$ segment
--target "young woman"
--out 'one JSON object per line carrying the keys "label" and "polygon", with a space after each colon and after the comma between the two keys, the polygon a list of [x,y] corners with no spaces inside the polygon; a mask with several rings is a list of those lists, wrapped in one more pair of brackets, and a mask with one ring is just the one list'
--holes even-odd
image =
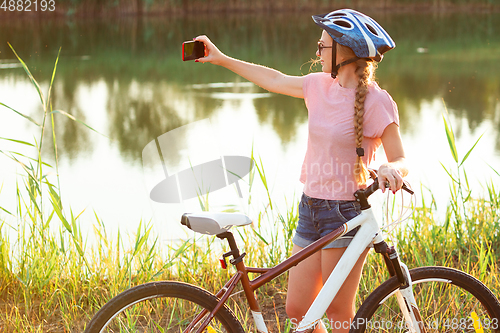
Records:
{"label": "young woman", "polygon": [[[380,186],[384,190],[386,183],[393,192],[399,190],[407,173],[403,148],[399,132],[397,107],[388,93],[380,88],[374,80],[375,65],[381,61],[384,53],[395,47],[394,42],[379,24],[369,17],[353,10],[346,9],[312,17],[314,22],[323,29],[316,54],[322,66],[322,72],[299,76],[289,76],[273,69],[231,58],[225,55],[205,36],[199,36],[195,40],[205,43],[207,54],[196,62],[207,62],[224,67],[251,81],[269,91],[296,97],[304,98],[308,113],[309,137],[300,179],[304,184],[304,192],[299,207],[299,222],[293,241],[293,253],[297,252],[360,213],[359,204],[355,202],[353,194],[357,189],[365,187],[367,176],[366,166],[373,161],[376,150],[382,143],[388,162],[380,166],[378,172]],[[299,323],[343,253],[355,232],[333,242],[317,253],[290,270],[289,277],[286,310],[293,324]],[[359,260],[327,311],[331,329],[335,332],[347,332],[355,311],[355,297],[368,248]],[[324,327],[318,326],[316,331],[324,331]]]}

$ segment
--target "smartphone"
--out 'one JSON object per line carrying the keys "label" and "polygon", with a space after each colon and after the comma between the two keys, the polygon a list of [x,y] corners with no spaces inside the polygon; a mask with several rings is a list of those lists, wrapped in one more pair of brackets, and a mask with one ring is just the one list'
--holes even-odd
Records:
{"label": "smartphone", "polygon": [[197,59],[205,56],[205,47],[203,42],[197,41],[187,41],[182,44],[182,60],[184,61]]}

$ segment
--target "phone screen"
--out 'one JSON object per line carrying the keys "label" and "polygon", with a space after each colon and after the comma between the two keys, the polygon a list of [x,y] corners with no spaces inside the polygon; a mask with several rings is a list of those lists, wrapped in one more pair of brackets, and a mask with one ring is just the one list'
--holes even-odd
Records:
{"label": "phone screen", "polygon": [[187,41],[182,44],[182,55],[183,61],[198,59],[199,58],[204,57],[204,44],[203,42],[195,41]]}

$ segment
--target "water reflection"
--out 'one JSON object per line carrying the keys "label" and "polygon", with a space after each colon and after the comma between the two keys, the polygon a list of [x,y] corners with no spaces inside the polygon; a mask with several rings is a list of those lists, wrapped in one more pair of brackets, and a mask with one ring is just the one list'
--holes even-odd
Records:
{"label": "water reflection", "polygon": [[[43,80],[49,78],[58,48],[63,47],[57,73],[57,82],[63,85],[55,96],[54,105],[84,120],[91,111],[84,102],[75,100],[79,86],[92,84],[103,79],[108,93],[107,111],[109,137],[118,141],[121,153],[129,159],[139,159],[141,149],[156,136],[184,124],[188,121],[210,117],[220,108],[224,97],[220,93],[234,93],[266,94],[261,89],[252,86],[224,87],[195,90],[193,84],[220,82],[232,82],[239,80],[231,72],[214,66],[180,62],[179,57],[180,42],[201,33],[207,33],[220,48],[233,56],[268,65],[290,74],[308,73],[309,65],[303,66],[314,54],[314,48],[319,32],[307,15],[207,17],[195,20],[184,18],[169,18],[65,21],[5,21],[0,24],[0,54],[4,63],[13,57],[5,42],[9,41],[30,66],[36,77]],[[403,133],[411,130],[412,121],[422,102],[442,97],[450,112],[467,119],[472,131],[485,120],[495,123],[496,147],[500,150],[500,122],[498,115],[499,76],[493,74],[500,51],[499,14],[414,15],[373,13],[397,43],[397,48],[386,56],[379,69],[378,76],[381,86],[389,90],[399,106]],[[253,101],[261,123],[271,125],[285,145],[295,136],[298,126],[306,121],[307,114],[301,100],[275,95],[261,95]],[[63,140],[60,146],[62,157],[73,158],[93,145],[89,140],[87,130],[70,121],[58,120],[56,124]],[[18,80],[26,80],[23,69],[3,67],[1,74],[13,75]]]}
{"label": "water reflection", "polygon": [[[220,67],[180,61],[180,47],[182,42],[202,33],[209,35],[221,50],[234,57],[266,65],[292,75],[309,73],[309,61],[314,55],[320,32],[307,14],[273,15],[200,16],[195,20],[167,17],[109,19],[39,21],[9,20],[0,22],[0,101],[40,121],[42,116],[39,100],[24,71],[20,68],[6,42],[9,41],[28,65],[45,92],[48,87],[58,49],[62,47],[53,94],[53,108],[64,110],[87,123],[106,137],[101,136],[61,115],[56,115],[55,123],[58,140],[61,182],[65,198],[77,212],[92,207],[108,225],[131,226],[129,230],[134,230],[139,220],[152,218],[149,196],[143,185],[141,151],[148,143],[164,133],[197,120],[209,118],[227,147],[221,154],[248,156],[253,151],[262,158],[275,200],[280,200],[285,192],[288,207],[301,190],[298,176],[307,140],[307,113],[303,100],[269,93]],[[496,75],[497,61],[500,57],[500,14],[454,14],[446,15],[376,13],[369,13],[383,25],[397,43],[396,49],[388,53],[377,72],[380,85],[389,91],[399,106],[401,129],[413,175],[432,189],[435,198],[447,198],[447,177],[439,164],[449,152],[442,128],[443,100],[451,114],[459,148],[462,156],[485,130],[486,145],[478,145],[476,154],[488,157],[490,165],[498,164],[500,148],[500,77]],[[10,111],[0,110],[0,136],[33,142],[34,127]],[[196,210],[180,204],[151,207],[158,212],[155,217],[171,234],[183,212]],[[229,202],[228,198],[239,199],[234,189],[229,187],[214,193],[210,207],[239,207],[240,201]],[[185,162],[180,148],[170,147],[169,166]],[[2,207],[15,211],[14,195],[9,192],[2,197]],[[253,206],[257,211],[263,207],[257,201],[258,189],[252,188]],[[50,161],[53,150],[45,143],[44,157]],[[16,172],[5,171],[6,165],[0,161],[0,173],[14,176]],[[3,192],[7,192],[10,184],[15,188],[15,180],[1,180],[6,182]],[[183,147],[189,138],[179,138],[179,147]],[[482,176],[481,166],[474,164],[475,171]],[[52,140],[47,129],[45,142]]]}
{"label": "water reflection", "polygon": [[[56,117],[54,119],[56,130],[59,140],[58,146],[60,157],[64,159],[74,160],[82,151],[88,151],[92,150],[92,143],[89,139],[89,133],[88,129],[81,126],[77,123],[65,117]],[[61,109],[79,119],[86,121],[86,110],[85,105],[80,104],[76,96],[77,89],[80,84],[77,80],[65,80],[58,83],[52,93],[53,99],[53,104],[56,109]],[[64,108],[56,107],[63,104]],[[47,135],[47,139],[50,140],[50,135]]]}
{"label": "water reflection", "polygon": [[[163,17],[138,19],[130,18],[113,20],[49,21],[5,21],[0,24],[0,54],[2,63],[1,76],[27,80],[23,69],[11,67],[13,56],[5,41],[10,42],[27,62],[37,79],[47,86],[58,49],[63,47],[58,67],[53,104],[84,121],[94,112],[86,101],[79,99],[79,90],[105,81],[107,127],[104,133],[117,143],[123,157],[132,160],[140,160],[142,148],[155,137],[190,121],[215,116],[225,100],[231,99],[237,109],[243,94],[251,94],[260,124],[271,125],[285,146],[295,137],[298,127],[306,121],[307,115],[302,100],[268,93],[237,78],[233,73],[215,66],[181,62],[179,53],[181,42],[201,33],[207,33],[222,50],[236,57],[268,65],[289,74],[306,74],[309,70],[307,63],[314,54],[315,43],[320,33],[307,14],[271,16],[262,15],[242,16],[204,17],[196,19]],[[420,114],[422,104],[441,97],[451,113],[466,120],[473,131],[485,121],[493,124],[496,149],[500,150],[500,127],[499,106],[500,79],[495,72],[500,51],[500,14],[392,14],[376,12],[371,14],[390,32],[398,47],[389,53],[381,64],[378,73],[379,84],[390,92],[399,106],[403,134],[414,133],[413,120]],[[87,129],[59,116],[56,122],[61,158],[73,159],[81,153],[94,149]],[[202,84],[236,82],[236,84],[213,86]]]}
{"label": "water reflection", "polygon": [[167,84],[140,83],[135,81],[121,81],[107,82],[107,88],[109,96],[107,105],[109,133],[110,138],[118,142],[122,155],[133,160],[141,159],[143,148],[153,139],[164,133],[186,124],[182,119],[174,105],[174,103],[182,93],[177,88]]}
{"label": "water reflection", "polygon": [[304,106],[304,101],[301,99],[292,98],[281,95],[274,95],[267,100],[255,100],[254,103],[260,123],[270,123],[280,138],[283,144],[287,144],[295,138],[298,126],[306,122],[307,120],[307,111]]}

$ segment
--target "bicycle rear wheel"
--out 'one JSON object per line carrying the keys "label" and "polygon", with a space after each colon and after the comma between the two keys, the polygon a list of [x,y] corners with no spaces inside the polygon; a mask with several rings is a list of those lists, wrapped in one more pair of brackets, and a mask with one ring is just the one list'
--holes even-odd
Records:
{"label": "bicycle rear wheel", "polygon": [[[416,302],[419,308],[423,323],[428,333],[447,332],[500,332],[500,305],[497,299],[486,286],[472,276],[457,270],[444,267],[422,267],[410,270],[413,283],[413,290]],[[378,287],[374,292],[370,294],[359,309],[357,314],[353,321],[350,332],[408,332],[404,318],[400,310],[395,293],[399,286],[394,276]]]}
{"label": "bicycle rear wheel", "polygon": [[[207,309],[209,313],[218,304],[218,299],[212,294],[198,287],[185,283],[169,281],[162,281],[143,284],[125,291],[113,298],[99,310],[86,327],[85,333],[146,332],[150,333],[155,332],[183,332],[198,314]],[[230,309],[224,305],[217,313],[204,331],[210,333],[226,332],[243,333],[243,328]],[[195,326],[192,332],[196,332],[199,327]],[[198,321],[198,325],[204,320]]]}

